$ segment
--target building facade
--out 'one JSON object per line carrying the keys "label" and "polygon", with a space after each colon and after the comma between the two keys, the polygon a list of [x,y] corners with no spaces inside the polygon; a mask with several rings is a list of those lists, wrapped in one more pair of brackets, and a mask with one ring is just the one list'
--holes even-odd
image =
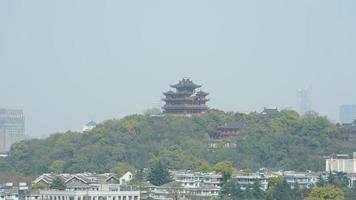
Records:
{"label": "building facade", "polygon": [[293,189],[297,187],[303,189],[309,189],[315,186],[319,181],[319,174],[310,172],[301,172],[287,171],[283,173],[283,175],[286,181],[290,186]]}
{"label": "building facade", "polygon": [[39,191],[40,200],[140,200],[140,192],[138,191],[116,191],[108,190],[86,191],[68,191],[48,190],[43,190]]}
{"label": "building facade", "polygon": [[[49,188],[52,183],[56,178],[60,178],[65,183],[67,190],[72,190],[76,191],[85,190],[102,190],[106,188],[116,188],[118,190],[117,186],[121,186],[126,185],[132,180],[133,176],[132,172],[127,172],[119,178],[115,174],[111,173],[98,174],[94,173],[88,173],[66,174],[61,174],[49,173],[43,174],[35,179],[32,184],[40,184],[45,188]],[[109,190],[113,190],[115,189],[111,189]]]}
{"label": "building facade", "polygon": [[206,173],[186,171],[171,171],[171,174],[173,181],[169,183],[165,184],[161,186],[149,186],[145,196],[160,200],[172,200],[179,199],[183,200],[198,199],[207,199],[219,196],[219,192],[220,192],[223,181],[223,176],[220,174],[212,172]]}
{"label": "building facade", "polygon": [[[32,184],[42,185],[42,190],[37,191],[36,195],[42,200],[140,200],[140,191],[136,189],[137,188],[128,184],[132,180],[133,176],[131,172],[128,172],[118,178],[115,174],[109,173],[101,174],[89,173],[67,174],[53,174],[55,173],[44,174],[35,179]],[[67,189],[61,191],[57,190],[51,190],[50,186],[56,178],[62,179]]]}
{"label": "building facade", "polygon": [[349,158],[349,155],[347,154],[340,154],[326,159],[325,166],[325,171],[330,172],[337,172],[352,173],[356,173],[356,152],[353,153],[353,158]]}
{"label": "building facade", "polygon": [[260,185],[260,189],[264,191],[266,191],[268,187],[268,178],[274,177],[272,176],[274,175],[269,175],[262,173],[240,173],[242,172],[234,174],[233,174],[232,178],[236,180],[236,182],[240,185],[240,189],[244,190],[248,188],[254,184],[257,183]]}
{"label": "building facade", "polygon": [[5,152],[10,150],[12,144],[13,144],[20,141],[25,139],[25,122],[23,112],[22,110],[4,109],[0,109],[0,152]]}
{"label": "building facade", "polygon": [[230,121],[232,122],[228,122],[221,126],[217,127],[217,138],[224,138],[233,136],[237,136],[240,132],[241,129],[245,128],[245,124],[240,121]]}
{"label": "building facade", "polygon": [[356,104],[353,104],[349,105],[342,105],[340,106],[339,115],[339,119],[341,123],[346,124],[352,123],[356,118]]}
{"label": "building facade", "polygon": [[310,88],[305,88],[303,89],[298,89],[297,92],[297,112],[301,115],[303,115],[309,111],[313,110],[312,109],[312,104],[311,97],[312,89]]}
{"label": "building facade", "polygon": [[206,102],[209,100],[205,97],[209,94],[208,93],[201,91],[196,92],[196,89],[201,87],[201,85],[197,85],[191,80],[187,78],[184,78],[178,83],[170,86],[176,90],[174,91],[171,90],[163,93],[165,97],[162,100],[166,103],[163,107],[163,112],[168,114],[189,115],[193,115],[206,113],[208,109]]}

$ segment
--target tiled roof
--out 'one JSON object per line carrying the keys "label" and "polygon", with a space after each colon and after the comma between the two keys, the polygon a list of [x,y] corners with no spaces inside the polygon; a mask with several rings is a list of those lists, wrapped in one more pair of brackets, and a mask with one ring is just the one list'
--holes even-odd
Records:
{"label": "tiled roof", "polygon": [[85,125],[88,126],[96,126],[97,125],[96,122],[92,121],[89,122]]}
{"label": "tiled roof", "polygon": [[171,87],[176,88],[189,87],[194,88],[198,88],[202,86],[200,85],[198,85],[193,82],[193,81],[188,78],[184,78],[180,81],[179,82],[179,83],[172,85],[171,86]]}
{"label": "tiled roof", "polygon": [[246,127],[246,125],[240,121],[230,121],[232,122],[228,122],[223,125],[217,128],[228,129],[241,129]]}

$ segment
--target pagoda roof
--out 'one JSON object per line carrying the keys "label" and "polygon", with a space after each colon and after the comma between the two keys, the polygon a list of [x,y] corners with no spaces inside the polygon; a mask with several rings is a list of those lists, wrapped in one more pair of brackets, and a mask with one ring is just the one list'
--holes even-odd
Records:
{"label": "pagoda roof", "polygon": [[199,96],[207,96],[209,93],[202,91],[198,91],[196,95]]}
{"label": "pagoda roof", "polygon": [[180,81],[179,82],[179,83],[172,85],[171,86],[171,87],[176,88],[184,88],[182,87],[195,88],[193,89],[201,87],[201,85],[198,85],[193,82],[193,81],[188,78],[184,78]]}
{"label": "pagoda roof", "polygon": [[87,126],[96,126],[97,125],[95,121],[92,120],[85,125]]}
{"label": "pagoda roof", "polygon": [[174,92],[170,90],[170,91],[165,92],[162,94],[167,95],[174,95],[176,93]]}
{"label": "pagoda roof", "polygon": [[223,125],[218,127],[220,129],[241,129],[246,127],[246,125],[240,121],[230,121],[232,122],[228,122]]}
{"label": "pagoda roof", "polygon": [[274,115],[279,113],[278,108],[274,107],[275,108],[267,108],[265,107],[263,111],[260,113],[263,115]]}

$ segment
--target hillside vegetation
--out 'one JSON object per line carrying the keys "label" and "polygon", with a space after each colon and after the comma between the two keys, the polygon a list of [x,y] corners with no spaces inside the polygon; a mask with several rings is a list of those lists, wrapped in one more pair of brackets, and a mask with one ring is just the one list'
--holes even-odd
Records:
{"label": "hillside vegetation", "polygon": [[[355,141],[347,141],[344,136],[347,130],[341,126],[330,123],[326,118],[313,113],[301,117],[294,111],[282,111],[278,114],[269,117],[254,113],[247,114],[233,113],[226,113],[216,110],[211,110],[206,115],[197,117],[179,117],[169,116],[153,117],[142,115],[131,115],[121,119],[109,120],[99,125],[91,131],[83,133],[73,132],[60,133],[52,135],[46,139],[35,139],[21,142],[13,145],[8,157],[0,160],[0,172],[12,174],[35,175],[46,172],[66,172],[70,173],[87,171],[100,173],[112,170],[118,163],[132,165],[138,169],[148,167],[151,161],[160,160],[172,169],[210,170],[211,166],[222,160],[230,160],[237,169],[250,169],[254,170],[263,167],[274,169],[295,170],[324,170],[324,163],[323,156],[333,153],[350,153],[356,150]],[[234,139],[238,141],[237,149],[221,148],[211,153],[206,146],[210,134],[214,133],[217,126],[232,120],[241,120],[248,126]]]}

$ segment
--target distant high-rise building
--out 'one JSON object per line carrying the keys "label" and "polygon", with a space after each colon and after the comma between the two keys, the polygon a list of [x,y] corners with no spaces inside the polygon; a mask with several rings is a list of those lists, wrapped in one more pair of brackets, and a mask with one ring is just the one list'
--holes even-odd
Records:
{"label": "distant high-rise building", "polygon": [[307,112],[312,110],[311,105],[311,95],[312,89],[310,88],[307,88],[303,89],[298,89],[297,92],[297,112],[302,115],[303,115]]}
{"label": "distant high-rise building", "polygon": [[24,139],[25,139],[24,126],[24,117],[23,112],[22,110],[4,109],[0,109],[0,152],[8,151],[13,143],[20,141]]}
{"label": "distant high-rise building", "polygon": [[356,104],[350,104],[348,105],[342,105],[340,106],[339,115],[339,119],[341,123],[352,123],[356,118]]}

